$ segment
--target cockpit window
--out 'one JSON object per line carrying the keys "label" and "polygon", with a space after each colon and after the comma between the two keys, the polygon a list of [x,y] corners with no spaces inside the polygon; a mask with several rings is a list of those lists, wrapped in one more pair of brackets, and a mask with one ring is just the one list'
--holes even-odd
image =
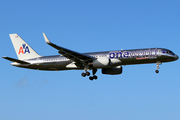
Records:
{"label": "cockpit window", "polygon": [[168,50],[162,50],[162,53],[166,54],[165,53],[169,54],[173,54],[174,56],[174,53],[172,51]]}
{"label": "cockpit window", "polygon": [[175,55],[172,51],[168,51],[169,53],[170,54]]}

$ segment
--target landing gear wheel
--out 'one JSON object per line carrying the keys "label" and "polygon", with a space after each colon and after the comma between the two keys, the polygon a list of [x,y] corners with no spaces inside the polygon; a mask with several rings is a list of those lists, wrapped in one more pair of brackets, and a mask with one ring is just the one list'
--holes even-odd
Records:
{"label": "landing gear wheel", "polygon": [[91,75],[89,78],[92,82],[93,78]]}
{"label": "landing gear wheel", "polygon": [[86,75],[89,76],[91,74],[88,72],[86,72]]}
{"label": "landing gear wheel", "polygon": [[86,76],[86,73],[83,73],[81,74],[83,78],[84,77]]}
{"label": "landing gear wheel", "polygon": [[154,72],[159,73],[159,69],[158,71],[159,67],[160,69],[159,65],[163,64],[159,61],[157,61],[156,64],[156,71]]}
{"label": "landing gear wheel", "polygon": [[95,79],[99,78],[95,75],[93,77],[93,79],[97,80]]}
{"label": "landing gear wheel", "polygon": [[157,73],[159,73],[159,70],[154,71]]}

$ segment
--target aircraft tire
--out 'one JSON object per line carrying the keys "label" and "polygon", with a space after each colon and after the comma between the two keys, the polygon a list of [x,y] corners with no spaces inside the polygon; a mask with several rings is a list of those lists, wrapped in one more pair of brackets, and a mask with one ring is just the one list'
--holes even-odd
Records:
{"label": "aircraft tire", "polygon": [[90,72],[86,72],[86,75],[89,76],[90,74]]}
{"label": "aircraft tire", "polygon": [[97,80],[95,79],[99,78],[95,75],[93,77],[93,79]]}
{"label": "aircraft tire", "polygon": [[157,73],[159,73],[159,70],[154,71]]}
{"label": "aircraft tire", "polygon": [[83,78],[84,77],[86,76],[86,73],[83,73],[81,74]]}
{"label": "aircraft tire", "polygon": [[91,75],[89,78],[92,82],[93,78]]}

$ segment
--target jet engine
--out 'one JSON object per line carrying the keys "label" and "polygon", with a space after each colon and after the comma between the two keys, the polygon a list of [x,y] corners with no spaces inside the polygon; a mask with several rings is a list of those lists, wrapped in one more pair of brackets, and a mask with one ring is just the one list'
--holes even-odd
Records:
{"label": "jet engine", "polygon": [[103,68],[102,70],[102,74],[115,75],[123,73],[122,72],[122,66],[116,66],[118,67],[108,68]]}

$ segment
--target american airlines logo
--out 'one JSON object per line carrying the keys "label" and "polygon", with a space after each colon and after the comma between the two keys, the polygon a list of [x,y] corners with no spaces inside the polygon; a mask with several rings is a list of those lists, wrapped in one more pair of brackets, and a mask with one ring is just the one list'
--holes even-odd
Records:
{"label": "american airlines logo", "polygon": [[30,53],[28,45],[27,47],[26,44],[22,44],[22,45],[19,49],[19,53],[17,54],[23,54]]}

